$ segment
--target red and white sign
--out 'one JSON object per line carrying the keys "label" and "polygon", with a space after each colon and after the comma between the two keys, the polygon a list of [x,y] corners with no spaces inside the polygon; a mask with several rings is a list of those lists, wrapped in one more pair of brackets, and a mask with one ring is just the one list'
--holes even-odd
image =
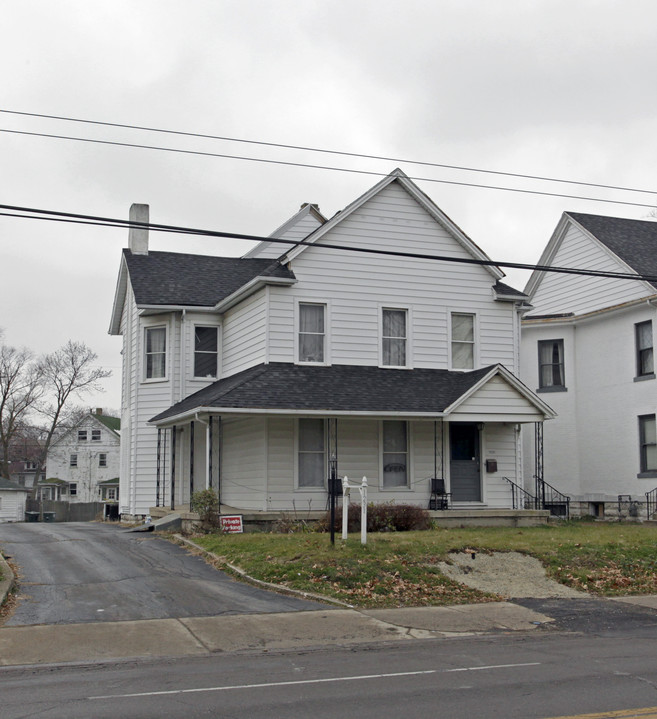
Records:
{"label": "red and white sign", "polygon": [[222,531],[228,533],[242,533],[243,531],[242,515],[226,515],[220,517]]}

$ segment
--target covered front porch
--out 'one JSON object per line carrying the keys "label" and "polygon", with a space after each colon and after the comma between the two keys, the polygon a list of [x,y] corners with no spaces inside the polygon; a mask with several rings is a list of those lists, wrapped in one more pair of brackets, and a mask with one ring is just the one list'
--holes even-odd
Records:
{"label": "covered front porch", "polygon": [[437,370],[394,371],[376,368],[329,368],[265,365],[259,371],[247,370],[240,384],[233,378],[221,380],[152,419],[157,429],[157,472],[153,512],[188,506],[193,492],[212,488],[225,506],[238,513],[293,513],[302,517],[327,511],[331,482],[347,475],[352,481],[367,477],[369,501],[416,504],[434,510],[438,522],[458,522],[457,513],[473,513],[494,520],[500,510],[506,512],[504,521],[518,522],[515,487],[522,486],[519,425],[552,417],[551,410],[500,365],[464,374]]}

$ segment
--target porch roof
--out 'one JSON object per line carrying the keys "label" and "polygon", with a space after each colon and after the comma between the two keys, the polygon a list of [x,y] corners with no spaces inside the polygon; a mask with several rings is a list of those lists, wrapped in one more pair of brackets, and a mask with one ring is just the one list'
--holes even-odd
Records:
{"label": "porch roof", "polygon": [[197,412],[263,412],[298,414],[319,413],[342,415],[398,415],[440,417],[459,406],[470,394],[494,376],[502,375],[509,384],[509,390],[523,395],[537,412],[551,415],[551,410],[499,364],[468,372],[420,368],[411,370],[349,365],[317,366],[286,363],[270,363],[255,366],[232,376],[218,381],[184,399],[150,420],[153,424],[166,424],[190,418]]}

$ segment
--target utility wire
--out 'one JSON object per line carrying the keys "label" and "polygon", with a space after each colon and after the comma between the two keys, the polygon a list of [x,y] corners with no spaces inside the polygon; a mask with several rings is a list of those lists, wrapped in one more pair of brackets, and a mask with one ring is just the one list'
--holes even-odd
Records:
{"label": "utility wire", "polygon": [[[296,246],[312,246],[317,248],[397,257],[409,259],[418,259],[485,266],[580,275],[614,279],[641,280],[657,285],[657,277],[633,273],[613,272],[513,262],[502,262],[469,257],[458,257],[371,248],[339,245],[325,242],[315,245],[310,239],[312,235],[302,240],[295,240],[238,233],[234,233],[153,223],[145,223],[120,219],[0,204],[0,210],[8,210],[1,215],[30,219],[36,219],[121,228],[135,227],[157,231],[201,236],[275,243]],[[46,215],[41,218],[34,215]]]}
{"label": "utility wire", "polygon": [[0,108],[0,112],[8,114],[77,123],[174,135],[246,144],[283,149],[287,149],[363,159],[368,159],[446,169],[495,175],[548,182],[583,186],[602,189],[607,189],[655,195],[657,191],[572,180],[486,169],[393,157],[343,151],[320,148],[254,140],[224,136],[135,125],[104,121],[100,121],[39,113],[24,112]]}
{"label": "utility wire", "polygon": [[[0,128],[0,132],[18,135],[75,141],[87,143],[130,148],[143,149],[190,155],[247,161],[301,168],[327,170],[346,173],[382,177],[387,177],[389,173],[362,170],[279,160],[276,160],[202,151],[187,150],[183,149],[96,139],[54,134],[12,130]],[[654,209],[654,203],[650,204],[549,192],[508,187],[413,176],[411,180],[466,187],[495,190],[525,194],[587,201]]]}

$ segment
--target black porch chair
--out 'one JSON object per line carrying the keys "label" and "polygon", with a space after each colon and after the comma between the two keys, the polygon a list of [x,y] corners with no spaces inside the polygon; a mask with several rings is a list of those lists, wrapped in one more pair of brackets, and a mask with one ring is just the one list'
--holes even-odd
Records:
{"label": "black porch chair", "polygon": [[445,510],[449,509],[451,498],[451,493],[446,492],[445,480],[441,478],[431,478],[431,491],[429,503],[429,510]]}

